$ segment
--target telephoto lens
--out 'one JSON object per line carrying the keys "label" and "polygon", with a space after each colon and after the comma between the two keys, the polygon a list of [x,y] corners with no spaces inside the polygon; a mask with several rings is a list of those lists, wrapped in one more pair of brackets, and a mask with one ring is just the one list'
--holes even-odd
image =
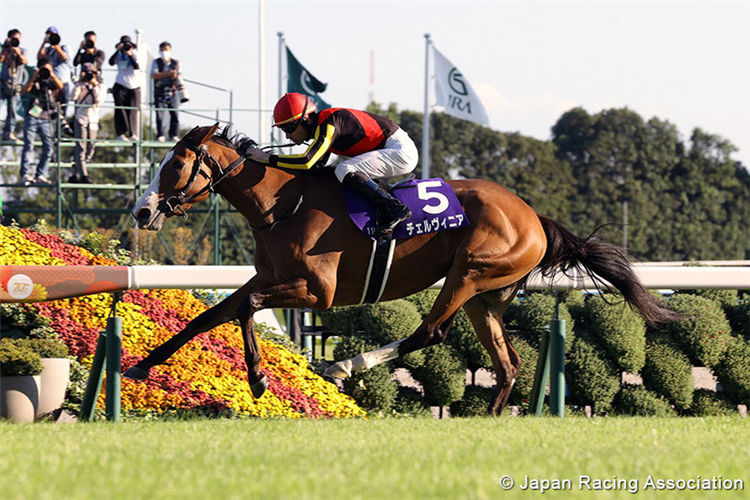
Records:
{"label": "telephoto lens", "polygon": [[93,41],[89,39],[85,41],[85,48],[90,49],[94,48],[95,45]]}
{"label": "telephoto lens", "polygon": [[50,45],[57,45],[60,43],[61,39],[59,35],[59,34],[54,33],[50,33],[48,41],[49,40]]}
{"label": "telephoto lens", "polygon": [[50,76],[50,72],[48,68],[44,67],[42,67],[41,69],[40,67],[38,74],[39,78],[45,80],[49,78]]}
{"label": "telephoto lens", "polygon": [[18,47],[20,44],[19,40],[16,38],[11,38],[10,41],[10,46],[13,47]]}
{"label": "telephoto lens", "polygon": [[91,73],[85,73],[83,77],[83,80],[86,81],[92,81],[94,77],[95,76]]}

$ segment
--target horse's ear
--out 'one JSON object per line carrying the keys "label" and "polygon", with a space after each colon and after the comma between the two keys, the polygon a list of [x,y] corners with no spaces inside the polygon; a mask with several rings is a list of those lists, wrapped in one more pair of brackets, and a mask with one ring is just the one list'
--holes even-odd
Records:
{"label": "horse's ear", "polygon": [[202,145],[207,142],[210,138],[214,136],[220,125],[220,124],[221,123],[217,122],[212,126],[211,126],[207,133],[205,134],[201,140],[199,145]]}

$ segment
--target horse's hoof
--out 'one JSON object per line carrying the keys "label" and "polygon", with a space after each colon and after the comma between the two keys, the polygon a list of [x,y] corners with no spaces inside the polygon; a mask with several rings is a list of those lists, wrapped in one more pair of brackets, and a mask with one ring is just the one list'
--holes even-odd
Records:
{"label": "horse's hoof", "polygon": [[340,361],[332,365],[325,370],[324,374],[334,378],[343,379],[347,378],[351,376],[352,360],[345,360],[344,361]]}
{"label": "horse's hoof", "polygon": [[266,390],[268,386],[268,381],[266,376],[264,375],[261,380],[250,386],[252,394],[253,394],[254,398],[259,399],[263,395]]}
{"label": "horse's hoof", "polygon": [[149,375],[149,372],[140,368],[137,366],[133,366],[124,372],[122,376],[127,379],[138,381],[143,381],[147,379]]}

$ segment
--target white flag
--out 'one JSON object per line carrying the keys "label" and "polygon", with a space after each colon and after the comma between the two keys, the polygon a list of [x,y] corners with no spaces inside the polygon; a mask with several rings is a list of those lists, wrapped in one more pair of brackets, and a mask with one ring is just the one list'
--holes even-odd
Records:
{"label": "white flag", "polygon": [[435,71],[434,71],[437,105],[444,107],[446,113],[455,117],[475,122],[489,127],[489,121],[483,105],[469,83],[463,75],[449,60],[433,47]]}

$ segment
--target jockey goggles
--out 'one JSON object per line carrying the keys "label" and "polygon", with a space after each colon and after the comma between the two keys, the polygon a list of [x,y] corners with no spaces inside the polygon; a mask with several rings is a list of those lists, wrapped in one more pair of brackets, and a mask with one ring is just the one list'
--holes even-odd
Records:
{"label": "jockey goggles", "polygon": [[279,125],[278,126],[279,129],[288,134],[290,134],[294,132],[299,124],[305,117],[309,102],[309,99],[306,99],[300,118],[292,122]]}

